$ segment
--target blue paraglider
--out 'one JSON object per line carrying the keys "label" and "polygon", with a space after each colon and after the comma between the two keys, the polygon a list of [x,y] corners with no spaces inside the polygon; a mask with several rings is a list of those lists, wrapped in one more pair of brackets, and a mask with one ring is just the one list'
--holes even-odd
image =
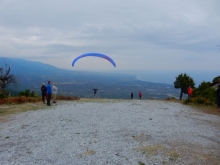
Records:
{"label": "blue paraglider", "polygon": [[72,66],[74,66],[75,62],[79,59],[84,57],[91,56],[103,58],[107,60],[112,63],[113,66],[116,67],[116,65],[114,61],[109,57],[107,55],[98,53],[85,53],[87,54],[83,54],[75,58],[72,63]]}

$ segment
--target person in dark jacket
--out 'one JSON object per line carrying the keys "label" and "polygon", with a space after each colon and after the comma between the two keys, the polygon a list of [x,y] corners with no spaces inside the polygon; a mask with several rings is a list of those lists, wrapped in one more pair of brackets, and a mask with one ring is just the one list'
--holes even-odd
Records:
{"label": "person in dark jacket", "polygon": [[47,106],[51,106],[50,102],[52,93],[52,88],[50,84],[50,81],[48,81],[48,84],[46,88],[47,88]]}
{"label": "person in dark jacket", "polygon": [[133,99],[133,92],[131,92],[131,99]]}
{"label": "person in dark jacket", "polygon": [[220,85],[218,85],[218,89],[216,91],[216,99],[217,107],[220,108]]}
{"label": "person in dark jacket", "polygon": [[93,90],[94,92],[94,97],[96,94],[98,89],[94,88]]}
{"label": "person in dark jacket", "polygon": [[41,89],[42,95],[42,100],[44,104],[45,102],[46,93],[47,89],[44,83],[42,83]]}

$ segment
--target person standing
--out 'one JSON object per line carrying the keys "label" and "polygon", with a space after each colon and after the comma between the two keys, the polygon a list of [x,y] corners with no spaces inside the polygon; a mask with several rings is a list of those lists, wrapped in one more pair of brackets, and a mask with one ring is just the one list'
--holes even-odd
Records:
{"label": "person standing", "polygon": [[220,108],[220,85],[218,85],[218,87],[216,91],[216,99],[217,107]]}
{"label": "person standing", "polygon": [[142,97],[142,92],[140,90],[139,95],[139,99],[143,98]]}
{"label": "person standing", "polygon": [[133,92],[131,92],[131,99],[133,99]]}
{"label": "person standing", "polygon": [[46,88],[47,88],[47,106],[51,106],[50,102],[52,93],[52,89],[50,83],[50,82],[49,80]]}
{"label": "person standing", "polygon": [[188,99],[192,96],[193,90],[193,89],[190,85],[187,92],[188,92]]}
{"label": "person standing", "polygon": [[52,89],[53,99],[53,103],[56,103],[55,99],[56,100],[57,93],[58,87],[57,89],[56,83],[54,83]]}
{"label": "person standing", "polygon": [[42,95],[42,100],[44,104],[45,102],[46,93],[47,89],[44,83],[42,83],[41,89]]}

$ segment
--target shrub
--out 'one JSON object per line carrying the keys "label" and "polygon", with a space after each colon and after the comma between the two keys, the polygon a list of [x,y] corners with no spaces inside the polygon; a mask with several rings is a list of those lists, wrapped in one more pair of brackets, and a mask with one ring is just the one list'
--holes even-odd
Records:
{"label": "shrub", "polygon": [[7,97],[5,93],[4,92],[0,92],[0,99],[6,98]]}
{"label": "shrub", "polygon": [[19,96],[33,97],[35,96],[35,92],[33,91],[31,91],[27,89],[27,90],[19,92]]}
{"label": "shrub", "polygon": [[184,100],[184,102],[182,103],[187,104],[192,104],[207,105],[213,105],[216,103],[205,97],[199,96],[197,97],[192,97],[188,99]]}
{"label": "shrub", "polygon": [[78,100],[80,99],[76,96],[57,96],[57,99],[60,100]]}
{"label": "shrub", "polygon": [[199,86],[199,87],[194,89],[193,94],[191,98],[185,100],[184,103],[187,104],[191,103],[205,105],[214,105],[216,100],[216,98],[215,89],[211,87],[209,82],[202,82]]}
{"label": "shrub", "polygon": [[206,102],[205,99],[206,98],[198,97],[196,101],[198,104],[204,104]]}
{"label": "shrub", "polygon": [[191,99],[186,99],[182,102],[185,104],[193,103],[193,100]]}

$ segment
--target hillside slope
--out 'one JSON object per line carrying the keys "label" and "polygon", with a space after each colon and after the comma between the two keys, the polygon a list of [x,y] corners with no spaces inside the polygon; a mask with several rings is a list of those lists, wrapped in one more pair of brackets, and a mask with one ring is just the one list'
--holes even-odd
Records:
{"label": "hillside slope", "polygon": [[173,86],[168,84],[154,83],[137,80],[135,75],[123,74],[111,73],[107,72],[103,73],[99,73],[78,71],[73,71],[61,69],[51,65],[46,64],[39,62],[35,62],[22,59],[1,57],[1,58],[5,60],[1,60],[1,66],[5,66],[5,62],[12,68],[11,73],[15,75],[18,81],[17,87],[11,87],[12,91],[21,91],[27,89],[33,90],[36,93],[40,94],[40,89],[42,82],[46,83],[49,79],[52,83],[56,82],[59,89],[58,92],[63,95],[69,95],[83,97],[93,97],[93,93],[92,89],[97,88],[99,89],[96,97],[109,98],[130,98],[130,93],[133,92],[134,94],[134,98],[138,98],[139,91],[142,91],[143,95],[143,98],[163,98],[171,96],[178,96],[178,90],[174,89]]}

